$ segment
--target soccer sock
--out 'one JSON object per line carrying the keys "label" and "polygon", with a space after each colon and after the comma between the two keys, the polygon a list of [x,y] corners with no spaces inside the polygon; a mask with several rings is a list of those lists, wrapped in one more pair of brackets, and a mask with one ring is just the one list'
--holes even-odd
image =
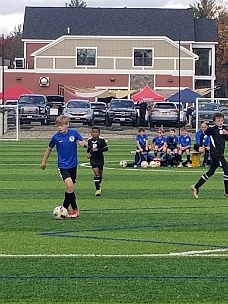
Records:
{"label": "soccer sock", "polygon": [[71,201],[71,194],[66,192],[65,191],[65,196],[64,200],[63,205],[64,208],[68,209],[69,205],[70,207]]}
{"label": "soccer sock", "polygon": [[154,150],[154,155],[156,158],[158,154],[158,150]]}
{"label": "soccer sock", "polygon": [[101,189],[100,188],[100,183],[101,181],[100,176],[94,176],[94,181],[96,189],[97,190]]}
{"label": "soccer sock", "polygon": [[178,154],[178,162],[181,163],[182,161],[182,155],[180,154]]}
{"label": "soccer sock", "polygon": [[225,193],[228,194],[228,175],[224,173],[224,174],[223,178],[224,182]]}
{"label": "soccer sock", "polygon": [[99,182],[101,186],[101,183],[103,178],[104,177],[100,176],[100,182]]}
{"label": "soccer sock", "polygon": [[187,154],[187,161],[189,164],[190,160],[190,154]]}
{"label": "soccer sock", "polygon": [[166,154],[166,161],[168,165],[170,162],[170,155],[168,154]]}
{"label": "soccer sock", "polygon": [[79,207],[77,207],[76,198],[75,192],[71,192],[73,193],[69,193],[71,200],[71,206],[73,210],[75,210]]}
{"label": "soccer sock", "polygon": [[178,161],[178,153],[175,153],[175,161],[179,162]]}
{"label": "soccer sock", "polygon": [[208,178],[207,174],[203,174],[200,179],[195,185],[195,187],[197,190],[207,181],[209,177]]}

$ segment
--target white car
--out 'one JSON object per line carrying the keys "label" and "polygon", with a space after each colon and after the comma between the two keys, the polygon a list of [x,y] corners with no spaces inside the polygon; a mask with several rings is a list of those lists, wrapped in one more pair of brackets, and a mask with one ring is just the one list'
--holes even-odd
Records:
{"label": "white car", "polygon": [[89,100],[82,100],[76,99],[72,99],[70,100],[69,100],[64,108],[63,113],[64,115],[68,116],[71,122],[73,122],[87,124],[90,126],[94,125],[94,113]]}

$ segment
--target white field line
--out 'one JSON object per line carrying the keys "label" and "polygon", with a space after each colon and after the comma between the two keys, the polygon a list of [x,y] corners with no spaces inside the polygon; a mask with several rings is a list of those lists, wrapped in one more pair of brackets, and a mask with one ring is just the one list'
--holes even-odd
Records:
{"label": "white field line", "polygon": [[[161,254],[0,254],[0,258],[48,258],[75,257],[89,258],[93,257],[98,258],[96,257],[109,258],[145,258],[152,257],[150,258],[157,257],[196,257],[194,256],[201,257],[228,257],[228,253],[226,254],[225,254],[221,252],[225,252],[228,251],[228,248],[224,249],[208,250],[201,251],[197,251],[181,252],[177,253]],[[220,254],[218,253],[220,252],[222,253]]]}

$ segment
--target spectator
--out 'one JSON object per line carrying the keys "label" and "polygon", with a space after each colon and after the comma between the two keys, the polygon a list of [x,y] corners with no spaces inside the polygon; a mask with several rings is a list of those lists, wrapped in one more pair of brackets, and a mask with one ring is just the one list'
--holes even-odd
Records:
{"label": "spectator", "polygon": [[204,158],[203,161],[202,166],[206,166],[206,167],[210,165],[210,138],[209,136],[205,134],[205,132],[208,128],[208,126],[204,121],[203,123],[202,121],[200,130],[197,131],[195,137],[196,142],[194,145],[194,150],[203,154],[204,154]]}

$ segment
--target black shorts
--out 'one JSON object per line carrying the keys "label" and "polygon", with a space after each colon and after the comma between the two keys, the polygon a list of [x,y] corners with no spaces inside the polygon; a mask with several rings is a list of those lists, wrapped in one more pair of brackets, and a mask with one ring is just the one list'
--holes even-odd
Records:
{"label": "black shorts", "polygon": [[185,151],[188,150],[190,151],[190,148],[190,147],[183,150],[181,150],[182,154],[187,152]]}
{"label": "black shorts", "polygon": [[97,168],[97,167],[101,170],[103,170],[104,162],[103,160],[96,160],[90,159],[90,163],[92,168]]}
{"label": "black shorts", "polygon": [[74,184],[76,182],[77,172],[77,167],[72,167],[74,168],[66,169],[58,168],[59,172],[60,175],[63,180],[65,180],[65,179],[70,177],[72,180]]}

